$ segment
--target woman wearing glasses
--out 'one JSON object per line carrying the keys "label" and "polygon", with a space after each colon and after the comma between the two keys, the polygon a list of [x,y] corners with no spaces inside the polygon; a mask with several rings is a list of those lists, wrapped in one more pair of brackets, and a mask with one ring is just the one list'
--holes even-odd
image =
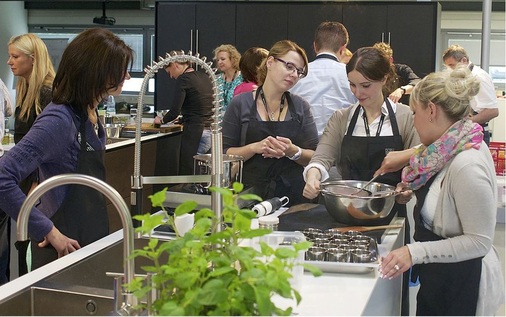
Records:
{"label": "woman wearing glasses", "polygon": [[299,96],[290,94],[288,90],[301,78],[307,74],[307,57],[305,51],[294,42],[286,40],[275,43],[270,50],[268,56],[262,63],[258,71],[259,88],[251,93],[243,93],[233,98],[224,116],[223,129],[223,144],[226,154],[244,156],[243,181],[244,185],[255,185],[256,191],[263,199],[285,196],[289,197],[291,205],[306,201],[302,195],[304,184],[302,177],[303,167],[310,161],[318,142],[318,137],[315,123],[308,103]]}

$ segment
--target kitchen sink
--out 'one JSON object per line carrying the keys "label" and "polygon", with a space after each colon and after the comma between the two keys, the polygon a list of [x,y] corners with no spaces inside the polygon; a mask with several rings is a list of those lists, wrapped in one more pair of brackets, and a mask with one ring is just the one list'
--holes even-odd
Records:
{"label": "kitchen sink", "polygon": [[[5,299],[0,302],[0,315],[64,315],[68,316],[79,315],[109,315],[113,312],[114,306],[113,300],[114,294],[114,277],[108,276],[107,272],[123,274],[123,241],[121,240],[82,260],[67,267],[43,279]],[[150,261],[139,257],[135,262],[135,274],[146,274],[140,267],[146,265],[153,265]],[[134,240],[135,249],[140,249],[147,245],[149,239],[139,238]]]}
{"label": "kitchen sink", "polygon": [[42,287],[32,287],[23,291],[16,296],[4,303],[0,304],[0,315],[37,316],[47,316],[52,315],[57,316],[82,316],[91,315],[104,316],[113,314],[113,291],[109,290],[80,287],[76,286],[71,289],[64,290]]}

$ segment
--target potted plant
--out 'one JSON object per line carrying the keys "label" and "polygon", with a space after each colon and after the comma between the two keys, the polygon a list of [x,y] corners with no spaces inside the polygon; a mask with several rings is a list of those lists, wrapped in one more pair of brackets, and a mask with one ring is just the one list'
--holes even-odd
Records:
{"label": "potted plant", "polygon": [[[179,205],[173,215],[144,215],[134,217],[142,222],[142,226],[136,230],[144,235],[148,235],[150,240],[148,246],[135,250],[133,257],[143,257],[151,260],[153,264],[142,268],[146,272],[152,274],[152,284],[146,285],[143,278],[136,278],[128,287],[140,300],[154,290],[158,293],[149,310],[152,314],[161,315],[291,315],[293,307],[284,309],[277,307],[271,299],[275,295],[292,299],[298,304],[301,298],[297,290],[293,288],[290,282],[292,268],[297,265],[304,265],[295,261],[299,253],[309,249],[310,242],[305,241],[281,248],[274,248],[263,242],[259,242],[259,249],[244,244],[245,239],[254,239],[271,233],[269,229],[251,229],[251,220],[257,216],[252,210],[238,208],[233,193],[239,194],[244,187],[241,183],[233,183],[233,190],[226,188],[211,188],[212,191],[219,191],[223,198],[222,219],[217,219],[213,211],[206,208],[195,212],[195,226],[183,235],[169,241],[161,241],[150,235],[153,229],[167,220],[174,227],[174,217],[193,211],[197,204],[191,201]],[[166,189],[150,196],[153,206],[163,207]],[[257,195],[239,195],[243,200],[261,200]],[[321,275],[321,271],[314,267],[306,266],[316,276]],[[141,304],[141,309],[147,309],[146,304]],[[223,230],[214,230],[220,225]],[[168,257],[168,262],[159,259]]]}

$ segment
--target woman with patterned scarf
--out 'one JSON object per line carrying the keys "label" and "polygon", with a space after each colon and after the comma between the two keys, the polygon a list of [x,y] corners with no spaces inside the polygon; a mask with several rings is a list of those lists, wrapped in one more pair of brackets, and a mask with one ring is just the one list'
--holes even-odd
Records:
{"label": "woman with patterned scarf", "polygon": [[409,163],[402,171],[402,180],[397,189],[412,189],[418,199],[414,211],[415,229],[414,238],[415,242],[394,250],[381,260],[379,270],[382,277],[390,279],[399,276],[413,266],[412,279],[420,278],[420,287],[417,297],[417,315],[494,315],[504,301],[504,279],[501,272],[501,265],[496,251],[492,245],[496,221],[496,181],[493,161],[489,149],[483,141],[482,127],[468,119],[470,100],[479,91],[480,83],[465,67],[454,70],[430,74],[415,86],[409,103],[414,115],[414,125],[420,137],[422,144],[410,158]]}

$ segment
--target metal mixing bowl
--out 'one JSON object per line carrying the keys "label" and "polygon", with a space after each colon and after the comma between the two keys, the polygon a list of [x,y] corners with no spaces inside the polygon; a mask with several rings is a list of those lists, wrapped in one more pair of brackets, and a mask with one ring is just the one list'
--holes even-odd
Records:
{"label": "metal mixing bowl", "polygon": [[366,225],[378,219],[387,217],[390,213],[395,202],[395,187],[390,185],[374,182],[365,188],[362,192],[357,193],[358,189],[363,187],[368,181],[346,180],[341,180],[337,181],[332,181],[321,183],[321,191],[326,208],[329,214],[337,221],[344,224],[359,225]]}

